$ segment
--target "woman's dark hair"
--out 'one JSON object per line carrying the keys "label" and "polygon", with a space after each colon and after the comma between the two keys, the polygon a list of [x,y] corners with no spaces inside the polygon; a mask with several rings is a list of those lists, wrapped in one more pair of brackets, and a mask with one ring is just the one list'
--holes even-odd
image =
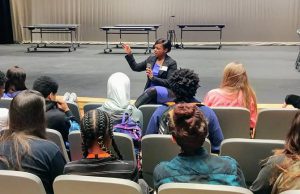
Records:
{"label": "woman's dark hair", "polygon": [[285,154],[290,155],[298,155],[300,158],[300,111],[298,111],[293,119],[292,124],[288,133],[286,137],[284,152]]}
{"label": "woman's dark hair", "polygon": [[50,94],[51,93],[56,94],[58,90],[58,83],[52,78],[48,76],[40,76],[34,81],[33,85],[33,89],[39,91],[46,99]]}
{"label": "woman's dark hair", "polygon": [[111,142],[113,147],[119,158],[119,159],[123,159],[114,140],[113,135],[113,123],[112,119],[109,114],[103,111],[96,109],[94,110],[88,111],[84,116],[81,123],[82,148],[84,159],[88,156],[89,152],[88,151],[94,144],[96,141],[98,144],[100,149],[111,154],[110,150],[109,150],[108,146],[110,146],[110,140]]}
{"label": "woman's dark hair", "polygon": [[170,88],[174,93],[176,96],[176,102],[190,102],[196,94],[198,88],[200,87],[199,82],[200,81],[199,77],[193,70],[187,69],[181,69],[174,71],[170,78],[168,79],[168,83]]}
{"label": "woman's dark hair", "polygon": [[184,154],[190,155],[194,155],[197,149],[199,149],[203,144],[208,134],[208,128],[206,120],[203,114],[199,111],[197,105],[190,103],[191,104],[185,103],[182,103],[175,105],[174,109],[171,110],[168,115],[169,119],[168,127],[173,137],[181,148]]}
{"label": "woman's dark hair", "polygon": [[6,74],[7,80],[5,87],[5,91],[6,93],[9,92],[10,88],[13,87],[14,87],[15,90],[18,91],[26,90],[27,88],[25,84],[26,78],[26,74],[24,69],[18,66],[14,66],[10,68],[9,68]]}
{"label": "woman's dark hair", "polygon": [[167,53],[171,51],[171,47],[172,47],[171,41],[168,40],[163,38],[161,38],[157,40],[156,41],[154,44],[154,46],[158,44],[162,44],[163,48],[166,49],[167,49]]}
{"label": "woman's dark hair", "polygon": [[0,157],[0,160],[5,163],[11,168],[18,170],[22,169],[21,165],[21,161],[25,155],[30,154],[30,150],[29,139],[36,138],[46,139],[46,135],[45,112],[45,101],[39,92],[31,90],[24,90],[14,97],[10,105],[9,114],[9,129],[3,132],[0,138],[0,142],[4,142],[11,141],[13,146],[10,151],[10,156],[6,158],[7,157]]}
{"label": "woman's dark hair", "polygon": [[7,80],[6,76],[1,70],[0,72],[0,87],[4,86]]}

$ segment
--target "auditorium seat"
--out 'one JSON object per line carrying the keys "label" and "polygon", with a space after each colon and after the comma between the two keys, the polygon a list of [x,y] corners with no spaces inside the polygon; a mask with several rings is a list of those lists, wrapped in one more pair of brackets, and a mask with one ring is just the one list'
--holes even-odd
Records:
{"label": "auditorium seat", "polygon": [[259,112],[258,115],[255,132],[255,139],[273,139],[284,140],[291,125],[291,123],[298,109],[293,109],[276,108],[272,109],[264,109]]}
{"label": "auditorium seat", "polygon": [[232,138],[250,138],[250,113],[248,109],[240,107],[211,107],[212,109],[216,114],[225,139]]}
{"label": "auditorium seat", "polygon": [[162,185],[161,185],[158,190],[158,194],[253,194],[251,191],[245,188],[233,186],[221,185],[202,184],[192,183],[167,183]]}
{"label": "auditorium seat", "polygon": [[80,115],[79,108],[77,104],[69,102],[67,102],[67,104],[70,110],[78,123],[80,123],[81,118]]}
{"label": "auditorium seat", "polygon": [[46,194],[43,184],[40,178],[37,176],[33,174],[25,172],[19,171],[4,170],[0,170],[0,186],[1,188],[0,193],[7,194]]}
{"label": "auditorium seat", "polygon": [[[128,135],[120,133],[114,133],[114,137],[117,145],[122,155],[124,160],[131,160],[136,161],[136,159],[132,140]],[[80,131],[74,131],[70,133],[68,138],[70,146],[70,151],[71,159],[72,161],[81,159],[82,157],[82,147],[81,149],[82,142],[81,135]],[[114,149],[112,148],[109,149],[114,153]]]}
{"label": "auditorium seat", "polygon": [[84,113],[88,112],[88,111],[96,109],[102,106],[103,103],[88,103],[83,106]]}
{"label": "auditorium seat", "polygon": [[139,107],[139,111],[140,109],[143,115],[143,122],[142,137],[145,134],[147,127],[152,115],[156,109],[158,107],[162,105],[159,104],[145,104],[147,105],[143,105]]}
{"label": "auditorium seat", "polygon": [[12,100],[13,99],[0,99],[0,108],[5,108],[9,109],[10,108],[10,104]]}
{"label": "auditorium seat", "polygon": [[285,191],[280,193],[281,194],[299,194],[300,192],[300,190],[289,190]]}
{"label": "auditorium seat", "polygon": [[70,161],[69,158],[64,142],[62,136],[60,132],[56,130],[47,128],[46,131],[46,135],[47,139],[55,143],[59,148],[61,152],[65,158],[68,163]]}
{"label": "auditorium seat", "polygon": [[[142,138],[142,158],[143,174],[143,178],[147,183],[149,186],[153,188],[153,172],[156,165],[163,161],[168,161],[172,159],[180,153],[180,148],[176,143],[172,141],[172,139],[171,135],[151,134],[152,135],[147,135]],[[210,153],[211,147],[210,143],[208,139],[205,140],[204,146],[209,153]]]}
{"label": "auditorium seat", "polygon": [[260,164],[262,160],[266,159],[270,156],[274,154],[271,152],[275,149],[282,149],[284,146],[284,141],[279,140],[246,139],[238,138],[234,138],[230,139],[226,139],[221,143],[220,154],[222,156],[229,156],[235,159],[239,164],[244,174],[247,185],[250,185],[256,178],[260,170]]}
{"label": "auditorium seat", "polygon": [[54,192],[56,194],[82,194],[86,193],[91,194],[142,194],[141,187],[136,183],[132,181],[124,179],[100,177],[84,176],[76,175],[63,175],[56,177],[53,184]]}

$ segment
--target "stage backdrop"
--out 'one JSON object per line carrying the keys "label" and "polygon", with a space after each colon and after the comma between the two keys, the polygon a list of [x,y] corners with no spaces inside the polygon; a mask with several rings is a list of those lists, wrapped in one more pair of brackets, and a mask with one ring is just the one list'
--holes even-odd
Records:
{"label": "stage backdrop", "polygon": [[[102,26],[120,24],[160,24],[162,25],[158,33],[159,37],[166,37],[168,30],[175,28],[178,40],[181,33],[175,24],[225,24],[223,39],[226,42],[295,42],[300,40],[296,33],[296,29],[300,27],[300,0],[10,0],[14,35],[14,40],[19,41],[29,41],[29,31],[21,27],[25,25],[50,23],[53,24],[61,24],[73,23],[80,24],[79,37],[80,41],[105,41],[105,33],[98,28]],[[216,41],[219,34],[212,32],[185,32],[185,41]],[[145,41],[145,35],[137,35],[133,36],[127,35],[125,41]],[[66,40],[65,35],[50,35],[47,39]],[[118,36],[113,36],[111,40],[118,40]],[[176,18],[169,18],[174,15]],[[153,35],[150,40],[154,40]]]}

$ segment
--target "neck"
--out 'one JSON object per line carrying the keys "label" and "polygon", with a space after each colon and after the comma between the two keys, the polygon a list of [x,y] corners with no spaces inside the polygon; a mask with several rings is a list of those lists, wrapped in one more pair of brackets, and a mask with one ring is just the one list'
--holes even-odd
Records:
{"label": "neck", "polygon": [[110,154],[106,152],[101,149],[100,148],[97,143],[93,143],[95,144],[89,149],[89,153],[90,153],[88,157],[89,158],[94,158],[96,154],[97,155],[98,155],[99,158],[104,158],[112,156]]}

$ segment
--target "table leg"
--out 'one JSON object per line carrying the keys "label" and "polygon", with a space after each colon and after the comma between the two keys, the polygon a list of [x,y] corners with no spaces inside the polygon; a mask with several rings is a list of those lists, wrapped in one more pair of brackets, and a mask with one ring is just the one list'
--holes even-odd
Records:
{"label": "table leg", "polygon": [[220,37],[219,48],[217,49],[221,49],[222,45],[222,28],[220,28]]}
{"label": "table leg", "polygon": [[296,70],[300,71],[300,47],[299,50],[298,56],[296,60],[295,66]]}
{"label": "table leg", "polygon": [[181,28],[181,43],[180,47],[183,48],[183,28]]}
{"label": "table leg", "polygon": [[112,52],[112,49],[109,48],[108,39],[108,30],[105,30],[106,34],[106,48],[104,49],[104,53],[107,53]]}
{"label": "table leg", "polygon": [[145,54],[150,53],[151,53],[150,45],[149,40],[149,32],[151,31],[147,31],[147,48],[145,52]]}

